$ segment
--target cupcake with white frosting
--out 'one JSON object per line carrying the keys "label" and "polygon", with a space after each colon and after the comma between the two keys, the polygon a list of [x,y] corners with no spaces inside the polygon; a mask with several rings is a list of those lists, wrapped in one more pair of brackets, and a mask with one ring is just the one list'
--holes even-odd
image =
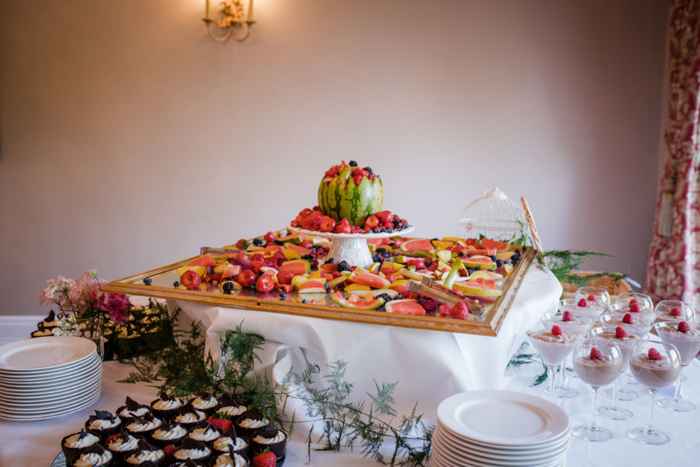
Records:
{"label": "cupcake with white frosting", "polygon": [[188,438],[197,441],[203,442],[207,444],[210,448],[215,440],[219,439],[222,435],[222,431],[217,427],[208,422],[205,422],[200,425],[196,427],[189,431]]}
{"label": "cupcake with white frosting", "polygon": [[169,445],[179,446],[184,439],[188,435],[187,430],[178,424],[173,424],[171,425],[164,421],[163,420],[161,426],[152,433],[151,440],[154,445],[161,448],[164,448]]}
{"label": "cupcake with white frosting", "polygon": [[80,432],[68,435],[69,436],[64,437],[61,443],[61,448],[66,459],[70,459],[86,451],[95,444],[99,444],[100,440],[99,434],[94,434],[82,429]]}
{"label": "cupcake with white frosting", "polygon": [[192,460],[206,465],[209,461],[213,451],[203,442],[197,441],[186,437],[182,445],[174,451],[173,456],[176,461],[181,461]]}
{"label": "cupcake with white frosting", "polygon": [[219,406],[216,408],[215,413],[224,413],[234,419],[238,416],[247,411],[247,407],[238,403],[235,399],[228,394],[224,394],[218,397],[219,402]]}
{"label": "cupcake with white frosting", "polygon": [[90,415],[88,420],[85,424],[86,429],[96,434],[99,433],[102,440],[106,440],[109,436],[121,432],[122,424],[120,418],[108,411],[95,410],[95,415]]}
{"label": "cupcake with white frosting", "polygon": [[125,456],[126,465],[131,466],[159,466],[164,463],[165,459],[164,451],[149,444],[145,439],[141,439],[138,443],[138,450],[129,456]]}
{"label": "cupcake with white frosting", "polygon": [[181,425],[188,431],[206,420],[206,413],[195,409],[191,403],[188,403],[181,407],[177,414],[172,419],[173,422]]}
{"label": "cupcake with white frosting", "polygon": [[86,451],[70,459],[68,465],[71,467],[108,467],[112,465],[113,461],[113,457],[111,453],[99,444],[95,444]]}
{"label": "cupcake with white frosting", "polygon": [[136,437],[128,433],[120,433],[122,434],[112,436],[106,441],[105,446],[112,454],[116,464],[123,464],[125,458],[138,450],[138,446],[139,438]]}
{"label": "cupcake with white frosting", "polygon": [[127,396],[126,400],[125,405],[117,409],[117,415],[126,423],[135,419],[144,417],[146,414],[150,413],[150,407],[146,405],[137,402]]}
{"label": "cupcake with white frosting", "polygon": [[281,430],[274,428],[269,428],[257,431],[251,436],[251,447],[254,453],[262,452],[269,448],[276,456],[278,460],[278,462],[286,457],[286,451],[287,435]]}
{"label": "cupcake with white frosting", "polygon": [[56,318],[56,313],[51,309],[48,315],[42,322],[37,323],[39,330],[46,330],[50,331],[58,326],[58,321]]}
{"label": "cupcake with white frosting", "polygon": [[206,467],[205,464],[191,460],[180,461],[176,461],[172,463],[167,467]]}
{"label": "cupcake with white frosting", "polygon": [[254,432],[265,428],[269,425],[269,421],[265,418],[263,414],[259,409],[255,408],[247,411],[240,415],[236,420],[235,426],[236,432],[242,436],[250,437]]}
{"label": "cupcake with white frosting", "polygon": [[240,454],[234,453],[225,453],[211,460],[208,467],[250,467],[250,462],[246,456]]}
{"label": "cupcake with white frosting", "polygon": [[150,437],[155,431],[158,428],[162,425],[162,421],[158,418],[149,413],[148,413],[143,417],[137,418],[127,423],[126,424],[126,430],[135,436],[146,438]]}
{"label": "cupcake with white frosting", "polygon": [[180,399],[163,392],[161,392],[158,399],[151,402],[151,409],[154,414],[160,418],[166,420],[170,420],[184,404]]}
{"label": "cupcake with white frosting", "polygon": [[212,447],[216,455],[220,455],[226,453],[234,453],[243,455],[247,455],[249,446],[248,442],[243,438],[236,435],[235,429],[232,428],[212,443]]}
{"label": "cupcake with white frosting", "polygon": [[197,410],[204,412],[208,415],[212,415],[218,406],[220,401],[210,393],[206,392],[196,393],[194,398],[189,401],[193,406]]}

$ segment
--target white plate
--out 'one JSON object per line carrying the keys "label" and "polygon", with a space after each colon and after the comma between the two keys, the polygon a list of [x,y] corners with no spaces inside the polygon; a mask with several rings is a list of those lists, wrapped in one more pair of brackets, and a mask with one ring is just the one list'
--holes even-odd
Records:
{"label": "white plate", "polygon": [[43,406],[83,392],[87,389],[95,386],[101,382],[101,378],[99,373],[82,381],[79,385],[75,385],[65,388],[60,391],[45,391],[42,393],[35,393],[23,395],[19,394],[7,394],[4,389],[0,389],[0,405],[7,405],[16,404],[27,405],[34,404]]}
{"label": "white plate", "polygon": [[54,369],[86,358],[96,351],[96,344],[88,339],[77,337],[60,337],[52,336],[24,340],[11,343],[0,347],[0,371],[7,373],[30,372],[42,369]]}
{"label": "white plate", "polygon": [[0,398],[5,395],[14,396],[18,396],[42,394],[54,394],[74,388],[78,384],[98,378],[101,373],[101,367],[97,366],[82,373],[77,374],[63,380],[57,381],[40,382],[32,385],[16,385],[2,384],[0,387]]}
{"label": "white plate", "polygon": [[536,396],[510,391],[481,390],[462,393],[452,396],[441,402],[438,408],[438,418],[443,425],[459,436],[477,442],[506,446],[536,446],[549,443],[568,432],[570,425],[569,417],[561,408],[551,402]]}
{"label": "white plate", "polygon": [[386,238],[394,236],[405,236],[405,234],[411,233],[415,229],[412,225],[402,230],[393,232],[352,234],[341,234],[333,232],[325,232],[315,231],[292,227],[288,224],[286,228],[290,233],[307,235],[322,238],[358,239],[362,238],[367,239]]}
{"label": "white plate", "polygon": [[54,380],[59,381],[70,375],[83,371],[87,368],[101,363],[100,357],[95,352],[94,356],[77,364],[66,367],[62,367],[49,373],[35,374],[29,373],[18,375],[9,376],[5,375],[0,375],[0,383],[11,384],[32,384],[36,382],[40,382]]}
{"label": "white plate", "polygon": [[456,447],[447,443],[437,433],[433,438],[433,448],[451,457],[473,463],[478,463],[487,466],[529,467],[538,467],[543,465],[554,464],[564,455],[568,449],[570,440],[558,449],[551,453],[531,459],[515,459],[504,456],[497,459],[487,456],[483,456],[479,452],[459,449]]}
{"label": "white plate", "polygon": [[[443,451],[442,450],[433,448],[431,455],[431,465],[439,467],[511,467],[513,464],[497,462],[499,463],[489,463],[482,460],[468,460]],[[534,467],[559,467],[565,460],[565,455],[561,455],[563,456],[544,463],[540,463],[530,464]]]}
{"label": "white plate", "polygon": [[489,449],[501,452],[505,451],[513,453],[526,454],[536,453],[545,450],[549,450],[564,443],[570,436],[570,425],[565,432],[558,436],[547,442],[534,445],[523,445],[509,446],[497,444],[486,443],[479,441],[465,438],[453,432],[438,420],[437,426],[441,428],[444,433],[449,433],[450,437],[460,443],[470,446],[476,446],[482,449]]}
{"label": "white plate", "polygon": [[82,404],[66,409],[53,412],[48,412],[38,415],[7,415],[0,413],[0,418],[12,421],[33,421],[49,419],[73,413],[83,409],[92,405],[99,400],[101,394],[97,393],[94,398],[87,400]]}
{"label": "white plate", "polygon": [[73,394],[55,401],[51,400],[43,403],[10,403],[0,402],[0,412],[4,413],[25,414],[36,414],[47,411],[61,410],[81,402],[82,400],[91,398],[96,393],[101,392],[101,380],[90,386]]}

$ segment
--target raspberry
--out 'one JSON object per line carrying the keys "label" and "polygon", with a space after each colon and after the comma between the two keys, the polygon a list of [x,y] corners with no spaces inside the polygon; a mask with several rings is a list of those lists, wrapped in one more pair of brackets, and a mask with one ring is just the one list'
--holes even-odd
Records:
{"label": "raspberry", "polygon": [[659,361],[663,359],[662,355],[654,348],[650,348],[648,352],[648,357],[650,360]]}
{"label": "raspberry", "polygon": [[679,317],[683,314],[682,313],[680,308],[673,308],[670,312],[671,315],[675,317]]}
{"label": "raspberry", "polygon": [[630,302],[629,308],[630,312],[640,313],[640,307],[638,303],[639,302],[633,301],[635,302]]}
{"label": "raspberry", "polygon": [[631,325],[633,324],[633,319],[631,314],[630,313],[626,313],[628,314],[625,314],[622,320],[623,323]]}
{"label": "raspberry", "polygon": [[551,333],[556,336],[558,336],[562,335],[562,331],[560,327],[556,325],[554,325],[551,330]]}
{"label": "raspberry", "polygon": [[594,348],[591,349],[590,355],[590,359],[593,360],[602,360],[603,358],[603,356],[600,350],[594,347]]}
{"label": "raspberry", "polygon": [[631,299],[629,303],[630,305],[635,304],[639,305],[637,304],[639,304],[637,300],[638,299],[633,299],[635,298]]}
{"label": "raspberry", "polygon": [[562,321],[567,322],[574,321],[574,318],[573,313],[572,313],[569,311],[565,311],[563,314],[563,316]]}
{"label": "raspberry", "polygon": [[596,297],[592,294],[587,297],[587,300],[592,302],[596,302]]}
{"label": "raspberry", "polygon": [[684,321],[683,321],[679,323],[678,327],[678,331],[685,333],[690,331],[690,327],[688,323]]}
{"label": "raspberry", "polygon": [[628,335],[624,329],[623,327],[618,326],[615,331],[616,337],[616,338],[621,339],[627,337],[628,337]]}
{"label": "raspberry", "polygon": [[457,319],[466,320],[469,315],[469,308],[465,302],[459,302],[452,308],[451,313],[452,318]]}
{"label": "raspberry", "polygon": [[587,307],[587,300],[584,298],[582,298],[578,301],[577,306],[580,307]]}

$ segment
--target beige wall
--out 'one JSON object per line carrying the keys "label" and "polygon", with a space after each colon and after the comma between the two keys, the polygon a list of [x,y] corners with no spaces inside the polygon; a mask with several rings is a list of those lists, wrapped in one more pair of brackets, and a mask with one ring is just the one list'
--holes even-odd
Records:
{"label": "beige wall", "polygon": [[37,313],[33,294],[55,275],[77,276],[89,268],[98,268],[104,278],[116,278],[195,254],[202,245],[220,245],[280,227],[304,207],[313,205],[321,173],[334,162],[353,159],[383,175],[387,190],[386,207],[416,223],[418,236],[450,235],[465,204],[497,185],[513,198],[523,195],[530,200],[546,248],[590,249],[618,254],[628,262],[636,279],[643,279],[657,186],[667,2],[661,0],[599,1],[554,1],[256,0],[256,27],[247,43],[216,43],[207,37],[202,21],[204,0],[44,0],[0,3],[0,314]]}

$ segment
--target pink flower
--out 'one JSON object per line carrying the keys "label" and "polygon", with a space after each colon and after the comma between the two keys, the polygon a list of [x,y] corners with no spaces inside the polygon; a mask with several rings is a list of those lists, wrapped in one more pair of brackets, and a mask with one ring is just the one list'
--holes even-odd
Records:
{"label": "pink flower", "polygon": [[116,323],[120,323],[128,318],[130,304],[128,296],[123,294],[112,293],[110,294],[103,294],[99,299],[101,302],[101,310],[108,312],[112,319]]}

